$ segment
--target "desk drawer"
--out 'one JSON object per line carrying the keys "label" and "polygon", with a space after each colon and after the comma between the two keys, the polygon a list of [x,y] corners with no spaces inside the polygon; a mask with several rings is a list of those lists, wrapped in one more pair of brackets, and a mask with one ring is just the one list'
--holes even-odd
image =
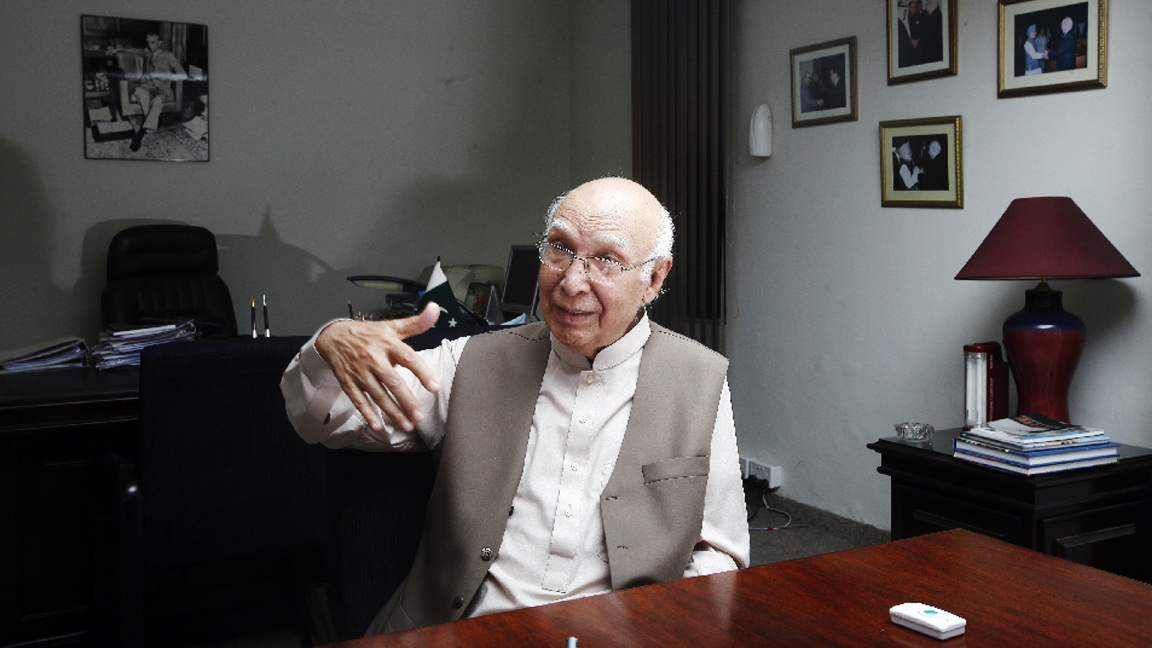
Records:
{"label": "desk drawer", "polygon": [[1033,548],[1027,520],[1019,516],[926,490],[921,487],[894,483],[892,487],[893,506],[892,510],[893,520],[892,539],[897,540],[952,529],[965,529],[1014,544]]}

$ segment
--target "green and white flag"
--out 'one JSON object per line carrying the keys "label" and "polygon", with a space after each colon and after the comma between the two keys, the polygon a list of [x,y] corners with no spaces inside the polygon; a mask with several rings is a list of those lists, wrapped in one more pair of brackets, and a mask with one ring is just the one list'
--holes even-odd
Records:
{"label": "green and white flag", "polygon": [[435,327],[453,327],[466,326],[467,322],[459,306],[438,260],[433,269],[425,292],[416,302],[416,312],[420,313],[428,302],[435,302],[440,308],[440,315]]}

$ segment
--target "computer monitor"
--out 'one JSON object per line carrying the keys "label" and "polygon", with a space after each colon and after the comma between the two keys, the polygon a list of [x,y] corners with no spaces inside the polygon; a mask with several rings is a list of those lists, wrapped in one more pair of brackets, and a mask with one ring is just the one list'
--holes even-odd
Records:
{"label": "computer monitor", "polygon": [[535,312],[538,301],[538,277],[540,261],[537,247],[533,245],[513,245],[509,256],[500,306],[506,318],[511,319],[523,313],[531,318]]}

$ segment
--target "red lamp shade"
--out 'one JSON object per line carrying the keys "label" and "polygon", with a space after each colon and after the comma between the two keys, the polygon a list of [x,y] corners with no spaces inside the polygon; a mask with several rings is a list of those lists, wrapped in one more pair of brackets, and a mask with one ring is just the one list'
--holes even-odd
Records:
{"label": "red lamp shade", "polygon": [[1015,199],[955,278],[960,280],[977,279],[1105,278],[1135,277],[1140,275],[1069,197],[1037,197]]}
{"label": "red lamp shade", "polygon": [[1004,323],[1003,334],[1010,367],[1017,385],[1018,399],[1017,414],[1038,413],[1056,420],[1070,422],[1068,395],[1071,379],[1083,349],[1086,328],[1080,318],[1062,309],[1062,293],[1047,286],[1047,278],[1115,278],[1140,276],[1137,272],[1069,197],[1039,197],[1014,200],[980,246],[957,275],[955,279],[1040,279],[1041,283],[1033,290],[1027,290],[1025,308],[1011,315]]}

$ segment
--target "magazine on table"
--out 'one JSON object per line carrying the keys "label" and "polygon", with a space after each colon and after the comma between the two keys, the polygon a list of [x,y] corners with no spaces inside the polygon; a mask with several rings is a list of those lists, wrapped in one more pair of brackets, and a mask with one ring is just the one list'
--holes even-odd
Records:
{"label": "magazine on table", "polygon": [[977,426],[963,432],[962,436],[967,439],[980,439],[998,443],[1013,449],[1050,447],[1107,442],[1108,438],[1101,429],[1058,422],[1036,414],[1030,414],[990,422],[983,426]]}
{"label": "magazine on table", "polygon": [[1024,466],[1036,466],[1115,456],[1117,456],[1119,444],[1107,442],[1082,446],[1063,447],[1024,451],[1008,449],[973,439],[955,439],[954,448],[958,454],[964,453],[973,454],[992,459]]}

